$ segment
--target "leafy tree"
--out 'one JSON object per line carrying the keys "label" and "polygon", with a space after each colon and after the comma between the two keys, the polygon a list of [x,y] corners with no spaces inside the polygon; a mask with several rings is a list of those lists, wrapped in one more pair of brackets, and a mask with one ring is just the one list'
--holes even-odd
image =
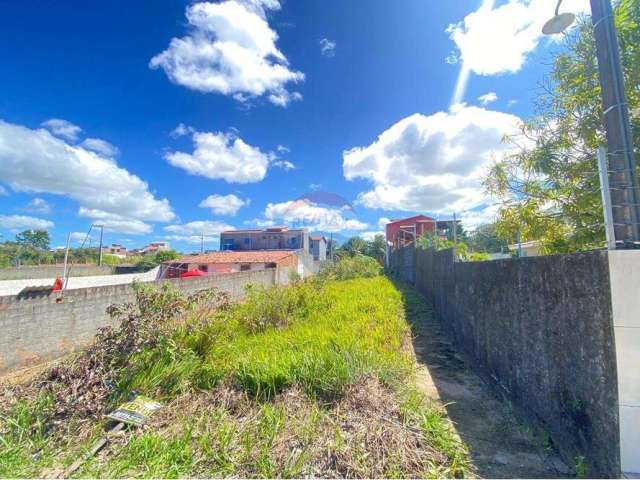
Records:
{"label": "leafy tree", "polygon": [[379,234],[374,236],[373,240],[370,241],[366,241],[366,246],[363,253],[371,257],[376,259],[380,264],[383,264],[386,251],[386,240],[384,235]]}
{"label": "leafy tree", "polygon": [[173,260],[179,258],[179,253],[174,250],[167,250],[165,251],[158,251],[155,255],[155,259],[158,263],[159,264],[163,262]]}
{"label": "leafy tree", "polygon": [[479,251],[472,251],[468,245],[464,242],[455,243],[432,232],[428,232],[428,233],[420,237],[416,243],[417,248],[428,249],[432,248],[437,250],[441,250],[455,247],[455,252],[458,258],[463,261],[479,261],[490,260],[490,256],[487,252]]}
{"label": "leafy tree", "polygon": [[44,250],[48,250],[50,245],[50,237],[48,231],[44,230],[26,230],[16,235],[16,241],[19,245],[32,248]]}
{"label": "leafy tree", "polygon": [[505,252],[508,248],[507,242],[496,234],[496,225],[492,223],[478,226],[469,236],[467,243],[472,250],[477,251],[483,251],[491,253],[498,253]]}
{"label": "leafy tree", "polygon": [[[593,28],[589,18],[583,18],[574,32],[566,37],[563,50],[555,59],[551,73],[538,98],[535,117],[523,123],[519,134],[505,139],[516,148],[516,153],[496,162],[485,179],[487,190],[497,198],[501,204],[496,229],[497,235],[511,243],[519,232],[523,241],[540,240],[543,253],[573,251],[600,246],[605,239],[596,154],[597,147],[605,143],[602,121],[602,109]],[[640,0],[620,0],[615,7],[615,22],[618,30],[623,71],[636,146],[640,133],[640,118],[637,113],[640,105]]]}
{"label": "leafy tree", "polygon": [[145,255],[143,258],[136,263],[136,267],[140,270],[148,270],[154,268],[162,263],[162,262],[172,260],[179,257],[179,253],[173,250],[169,250],[167,251],[159,251],[154,254]]}
{"label": "leafy tree", "polygon": [[340,251],[345,253],[349,256],[353,256],[359,254],[364,254],[367,248],[367,242],[360,237],[355,236],[350,238],[340,247]]}

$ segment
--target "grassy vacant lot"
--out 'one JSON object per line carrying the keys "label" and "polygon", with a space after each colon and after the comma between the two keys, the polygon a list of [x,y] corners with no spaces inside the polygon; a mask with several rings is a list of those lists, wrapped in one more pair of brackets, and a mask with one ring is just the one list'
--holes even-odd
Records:
{"label": "grassy vacant lot", "polygon": [[140,291],[138,305],[112,312],[123,320],[121,329],[104,333],[95,347],[26,385],[0,387],[0,477],[49,476],[68,466],[102,435],[106,424],[102,415],[135,392],[158,399],[165,405],[146,427],[120,432],[97,456],[87,461],[73,476],[84,477],[218,477],[225,476],[258,477],[415,477],[462,476],[466,466],[466,456],[439,407],[427,405],[412,384],[414,359],[409,348],[410,328],[404,317],[403,295],[387,278],[378,276],[345,280],[312,280],[266,290],[252,287],[245,303],[229,306],[221,296],[202,295],[187,299],[174,292]]}

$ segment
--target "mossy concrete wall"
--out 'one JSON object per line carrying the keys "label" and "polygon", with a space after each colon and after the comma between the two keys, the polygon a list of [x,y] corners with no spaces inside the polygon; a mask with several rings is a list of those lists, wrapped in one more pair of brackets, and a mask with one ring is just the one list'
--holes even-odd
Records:
{"label": "mossy concrete wall", "polygon": [[409,247],[393,253],[390,268],[432,300],[439,319],[449,330],[457,343],[473,360],[473,364],[496,389],[541,423],[569,465],[574,465],[578,456],[584,457],[590,476],[620,476],[620,451],[617,376],[608,257],[606,251],[477,262],[455,262],[453,250],[429,251]]}

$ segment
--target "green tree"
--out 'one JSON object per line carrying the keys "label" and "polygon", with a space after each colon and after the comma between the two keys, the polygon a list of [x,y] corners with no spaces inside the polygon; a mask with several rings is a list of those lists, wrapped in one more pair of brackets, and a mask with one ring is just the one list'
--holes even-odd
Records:
{"label": "green tree", "polygon": [[359,254],[364,254],[367,247],[367,242],[360,237],[355,236],[350,238],[340,247],[340,251],[345,253],[349,256],[353,256]]}
{"label": "green tree", "polygon": [[380,264],[383,264],[386,251],[386,244],[385,235],[379,234],[374,236],[373,240],[366,242],[366,246],[363,253],[371,257],[376,259]]}
{"label": "green tree", "polygon": [[468,237],[467,243],[472,250],[477,251],[483,251],[491,253],[497,253],[506,252],[508,246],[506,241],[498,236],[496,232],[496,225],[493,223],[478,226]]}
{"label": "green tree", "polygon": [[44,250],[48,250],[50,245],[50,237],[48,231],[44,230],[26,230],[16,235],[16,241],[19,245],[32,248]]}
{"label": "green tree", "polygon": [[[536,105],[537,115],[522,124],[520,134],[505,139],[517,149],[515,154],[497,161],[485,179],[487,190],[497,198],[501,204],[495,233],[512,243],[519,232],[523,241],[540,240],[543,253],[568,252],[601,246],[604,239],[603,215],[596,157],[597,147],[605,143],[602,121],[602,109],[593,28],[589,18],[583,18],[573,32],[566,37],[561,53],[555,58],[549,78],[543,86]],[[640,102],[640,0],[620,0],[615,7],[615,21],[618,31],[622,64],[636,147],[640,133],[640,120],[638,113]]]}
{"label": "green tree", "polygon": [[163,262],[173,260],[179,258],[179,253],[174,250],[167,250],[165,251],[158,251],[155,255],[155,259],[158,263],[159,264]]}

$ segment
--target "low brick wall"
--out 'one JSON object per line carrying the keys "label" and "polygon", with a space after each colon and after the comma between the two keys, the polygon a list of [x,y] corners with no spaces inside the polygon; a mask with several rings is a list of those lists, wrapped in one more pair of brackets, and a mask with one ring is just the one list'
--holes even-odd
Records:
{"label": "low brick wall", "polygon": [[584,456],[589,476],[620,476],[620,448],[616,352],[613,327],[608,255],[603,251],[479,262],[455,262],[453,250],[435,252],[409,247],[393,254],[390,260],[390,268],[432,300],[439,319],[452,334],[456,342],[473,360],[474,367],[500,392],[542,424],[569,465],[574,465],[576,456]]}
{"label": "low brick wall", "polygon": [[[133,301],[135,297],[132,285],[120,285],[77,289],[65,291],[62,301],[59,294],[51,294],[37,298],[22,298],[18,296],[0,296],[0,374],[53,359],[86,345],[93,337],[99,328],[110,324],[111,320],[105,310],[111,305]],[[203,289],[214,287],[229,293],[233,300],[243,299],[245,285],[252,284],[271,286],[277,283],[286,283],[290,272],[271,269],[261,271],[239,273],[184,279],[163,280],[157,283],[169,283],[187,294]]]}
{"label": "low brick wall", "polygon": [[[64,265],[41,265],[37,266],[25,266],[0,269],[0,280],[18,280],[27,279],[50,278],[62,277],[64,272]],[[75,277],[105,275],[109,275],[115,273],[115,267],[110,266],[84,265],[70,265],[70,276]]]}

